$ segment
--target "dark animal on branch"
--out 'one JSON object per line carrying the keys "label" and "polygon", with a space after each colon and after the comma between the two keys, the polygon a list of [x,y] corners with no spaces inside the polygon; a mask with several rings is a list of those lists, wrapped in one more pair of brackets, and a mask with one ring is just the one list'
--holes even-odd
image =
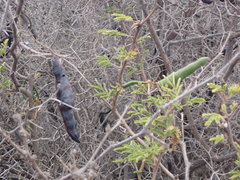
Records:
{"label": "dark animal on branch", "polygon": [[[64,70],[60,62],[60,60],[56,59],[52,61],[52,71],[55,77],[56,81],[57,95],[57,99],[69,105],[74,106],[74,94],[70,85],[70,83]],[[59,106],[60,111],[65,125],[65,127],[70,137],[75,141],[79,143],[80,143],[80,136],[75,126],[75,120],[73,110],[71,107],[65,105],[60,103]]]}

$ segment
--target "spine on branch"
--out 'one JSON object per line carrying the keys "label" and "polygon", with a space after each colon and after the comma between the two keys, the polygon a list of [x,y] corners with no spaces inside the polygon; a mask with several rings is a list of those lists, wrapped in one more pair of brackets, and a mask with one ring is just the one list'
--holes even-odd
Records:
{"label": "spine on branch", "polygon": [[[74,99],[75,97],[66,74],[59,60],[57,59],[56,59],[52,61],[52,71],[55,77],[56,82],[57,94],[57,99],[58,99],[63,102],[72,106],[74,106]],[[60,111],[65,125],[65,127],[70,137],[76,142],[80,143],[80,136],[75,126],[76,122],[74,116],[73,109],[70,107],[60,103],[59,106]]]}

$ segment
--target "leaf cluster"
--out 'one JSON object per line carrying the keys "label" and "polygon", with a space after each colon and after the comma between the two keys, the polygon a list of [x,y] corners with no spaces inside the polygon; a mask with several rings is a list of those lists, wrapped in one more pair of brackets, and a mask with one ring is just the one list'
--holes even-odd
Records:
{"label": "leaf cluster", "polygon": [[96,79],[96,84],[94,85],[90,85],[88,86],[98,91],[99,92],[93,95],[96,97],[98,97],[103,98],[109,100],[113,97],[116,96],[117,93],[121,91],[122,87],[118,85],[109,87],[104,83],[99,83]]}
{"label": "leaf cluster", "polygon": [[2,43],[0,45],[0,56],[4,56],[6,54],[7,50],[7,47],[9,46],[7,46],[9,39],[7,39]]}
{"label": "leaf cluster", "polygon": [[4,70],[5,72],[5,67],[6,63],[4,61],[1,65],[0,63],[0,74],[1,72],[0,77],[0,89],[10,89],[11,85],[11,81],[6,77],[8,76],[3,75]]}
{"label": "leaf cluster", "polygon": [[165,149],[166,148],[162,147],[160,143],[156,142],[149,138],[145,137],[145,140],[147,144],[147,146],[142,145],[138,143],[135,142],[137,141],[132,141],[120,147],[113,149],[116,151],[120,152],[120,153],[125,155],[125,157],[120,159],[115,160],[114,162],[118,163],[125,162],[132,162],[132,161],[136,162],[136,163],[140,161],[151,164],[153,160],[157,157],[159,153],[164,151]]}
{"label": "leaf cluster", "polygon": [[[236,102],[234,100],[230,105],[226,105],[227,100],[231,99],[232,98],[238,94],[240,94],[240,86],[239,84],[227,85],[228,84],[220,85],[211,83],[207,84],[213,93],[217,93],[221,99],[220,112],[218,113],[204,113],[202,116],[207,118],[207,121],[203,124],[208,127],[214,122],[218,125],[225,124],[225,126],[229,126],[228,124],[231,117],[235,112],[238,109],[236,108],[240,105]],[[214,142],[215,145],[223,141],[228,139],[230,137],[226,137],[222,134],[221,134],[210,138],[209,140]],[[234,146],[234,147],[237,151],[238,160],[235,161],[235,163],[239,169],[240,165],[240,146],[237,142],[233,142]],[[230,179],[239,179],[240,177],[240,171],[238,170],[233,170],[228,173],[231,175]]]}

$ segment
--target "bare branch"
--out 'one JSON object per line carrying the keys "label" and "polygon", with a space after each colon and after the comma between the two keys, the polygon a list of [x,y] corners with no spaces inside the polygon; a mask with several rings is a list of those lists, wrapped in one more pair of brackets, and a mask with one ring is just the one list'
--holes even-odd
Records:
{"label": "bare branch", "polygon": [[28,149],[27,136],[27,131],[23,128],[22,124],[24,124],[20,121],[22,121],[21,115],[19,114],[17,114],[12,117],[20,124],[21,124],[20,131],[21,136],[24,143],[24,145],[25,149],[23,149],[11,139],[9,135],[0,127],[0,134],[4,137],[6,141],[12,145],[20,154],[22,154],[25,159],[30,163],[30,167],[31,167],[37,171],[39,176],[43,179],[45,179],[47,180],[48,178],[45,174],[40,168],[36,162],[36,158],[38,158],[34,155],[31,155]]}
{"label": "bare branch", "polygon": [[[165,67],[169,75],[172,71],[172,69],[171,64],[164,50],[161,42],[150,20],[151,19],[147,19],[147,24],[151,35],[154,41],[159,52],[161,57],[162,57]],[[145,4],[143,0],[138,1],[140,2],[144,15],[145,17],[149,16],[146,14],[148,14],[146,8],[145,9]]]}
{"label": "bare branch", "polygon": [[4,25],[7,15],[8,11],[11,1],[12,0],[7,0],[4,12],[1,19],[0,26],[0,32],[2,32],[4,27]]}

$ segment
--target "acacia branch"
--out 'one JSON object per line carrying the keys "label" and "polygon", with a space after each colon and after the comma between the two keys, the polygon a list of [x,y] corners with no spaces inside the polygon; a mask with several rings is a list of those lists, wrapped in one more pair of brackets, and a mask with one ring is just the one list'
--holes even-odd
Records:
{"label": "acacia branch", "polygon": [[185,180],[189,180],[190,171],[191,163],[189,161],[187,154],[186,145],[183,139],[180,143],[180,146],[182,150],[183,156],[185,167]]}
{"label": "acacia branch", "polygon": [[[240,57],[240,52],[239,52],[224,66],[214,75],[203,81],[197,84],[193,87],[189,89],[187,89],[180,95],[174,99],[163,105],[156,111],[148,122],[142,129],[142,130],[130,137],[115,144],[112,144],[99,155],[95,160],[96,162],[100,159],[111,150],[139,137],[142,136],[147,133],[149,128],[152,124],[153,120],[157,118],[161,112],[162,110],[167,108],[174,103],[182,99],[197,89],[198,89],[210,81],[214,80],[213,79],[221,77],[221,76],[235,59]],[[107,133],[103,139],[99,146],[90,159],[86,165],[82,168],[76,171],[76,173],[80,175],[81,174],[85,172],[91,163],[92,162],[93,162],[95,157],[103,143],[107,138],[110,134],[111,133]],[[113,132],[113,130],[117,128],[121,123],[121,118],[120,118],[114,126],[109,132]],[[61,180],[65,180],[71,177],[71,173],[59,179]],[[125,114],[128,108],[127,108],[130,104],[125,108],[124,113],[121,115],[122,119]],[[170,173],[169,176],[171,176]],[[165,166],[161,167],[162,168]]]}
{"label": "acacia branch", "polygon": [[207,68],[208,70],[209,66],[210,68],[212,64],[218,59],[222,56],[222,53],[228,42],[232,34],[232,32],[229,32],[227,37],[226,38],[226,39],[222,47],[221,48],[221,49],[217,55],[208,63],[198,75],[197,78],[199,78],[202,74],[202,73],[206,71]]}
{"label": "acacia branch", "polygon": [[[221,36],[225,36],[229,34],[231,32],[223,32],[219,33],[212,34],[206,35],[204,35],[196,37],[189,38],[185,39],[170,41],[169,40],[168,45],[177,45],[181,43],[186,43],[192,41],[198,41],[210,38]],[[238,32],[240,31],[235,31]]]}
{"label": "acacia branch", "polygon": [[[136,23],[133,27],[137,26],[137,29],[134,34],[133,36],[132,43],[130,49],[131,50],[136,50],[137,46],[137,39],[140,33],[140,31],[142,27],[143,24],[149,20],[149,19],[158,8],[159,7],[155,7],[148,15],[146,13],[146,17],[140,22]],[[125,69],[128,62],[129,61],[125,59],[121,64],[118,76],[117,82],[120,84],[122,83],[123,75]],[[115,115],[116,113],[116,107],[118,98],[121,92],[119,91],[118,91],[113,100],[112,107],[112,111]],[[143,77],[146,78],[144,73],[143,73]],[[141,71],[143,72],[143,70]]]}
{"label": "acacia branch", "polygon": [[[137,138],[137,137],[142,135],[146,133],[148,128],[150,127],[154,119],[155,119],[158,117],[162,110],[167,108],[174,103],[182,99],[186,96],[188,95],[197,89],[198,89],[207,83],[213,80],[213,79],[221,77],[224,71],[226,71],[226,70],[235,59],[240,57],[240,52],[239,52],[223,67],[214,75],[199,83],[193,87],[189,89],[186,89],[182,94],[165,104],[160,107],[153,115],[149,121],[143,128],[140,132],[135,134],[135,135],[128,138],[123,141],[119,142],[119,143],[114,145],[113,148],[115,148],[122,145],[123,144],[132,140],[133,139]],[[106,148],[109,149],[107,152],[112,149]]]}
{"label": "acacia branch", "polygon": [[[196,140],[198,140],[204,148],[208,151],[210,151],[210,148],[206,142],[201,136],[198,131],[196,125],[194,121],[194,119],[190,111],[189,106],[185,105],[183,108],[184,113],[186,116],[189,123],[190,128],[191,132]],[[186,101],[186,100],[184,98],[183,103],[184,105]]]}
{"label": "acacia branch", "polygon": [[15,50],[17,46],[18,42],[17,31],[16,24],[18,16],[19,17],[23,4],[23,0],[20,0],[16,10],[16,17],[15,17],[13,22],[11,26],[13,33],[13,42],[12,46],[9,51],[13,58],[12,70],[11,77],[15,86],[17,90],[19,89],[20,85],[15,75],[17,69],[18,59],[17,55],[15,54]]}
{"label": "acacia branch", "polygon": [[24,145],[24,149],[22,148],[17,144],[13,141],[12,140],[10,136],[0,127],[0,134],[4,137],[6,141],[14,147],[27,161],[33,169],[37,171],[38,175],[42,178],[40,179],[45,179],[47,180],[48,178],[42,170],[41,170],[36,161],[37,158],[36,155],[31,155],[28,149],[28,146],[27,131],[24,129],[21,116],[20,114],[16,114],[12,117],[19,123],[20,127],[20,129],[19,133],[22,139]]}
{"label": "acacia branch", "polygon": [[169,176],[172,180],[175,180],[175,176],[163,165],[160,161],[159,165],[163,172]]}
{"label": "acacia branch", "polygon": [[[227,70],[223,78],[224,81],[227,81],[228,77],[232,74],[232,71],[234,67],[240,60],[240,58],[236,58],[235,61],[232,62],[232,63]],[[238,51],[240,51],[240,48],[238,48]]]}
{"label": "acacia branch", "polygon": [[11,0],[7,0],[4,12],[1,19],[0,26],[0,31],[1,33],[4,27],[4,25],[7,15],[7,14]]}
{"label": "acacia branch", "polygon": [[[158,50],[163,61],[168,74],[172,73],[173,72],[172,67],[170,61],[167,56],[164,50],[161,42],[156,32],[156,31],[153,26],[150,19],[148,18],[146,21],[151,35],[155,43]],[[141,5],[141,7],[143,11],[144,16],[147,17],[148,17],[148,15],[147,11],[145,7],[145,4],[143,0],[139,0],[139,1]]]}
{"label": "acacia branch", "polygon": [[[216,156],[211,158],[211,160],[214,162],[222,162],[226,160],[228,160],[232,158],[236,157],[236,152],[231,152],[231,153],[223,155],[224,156]],[[203,160],[204,159],[196,160],[191,163],[193,165],[190,168],[190,172],[192,172],[196,169],[206,164],[206,161],[207,160],[208,161],[210,159],[209,155],[208,157],[202,157],[205,158],[206,160]]]}

